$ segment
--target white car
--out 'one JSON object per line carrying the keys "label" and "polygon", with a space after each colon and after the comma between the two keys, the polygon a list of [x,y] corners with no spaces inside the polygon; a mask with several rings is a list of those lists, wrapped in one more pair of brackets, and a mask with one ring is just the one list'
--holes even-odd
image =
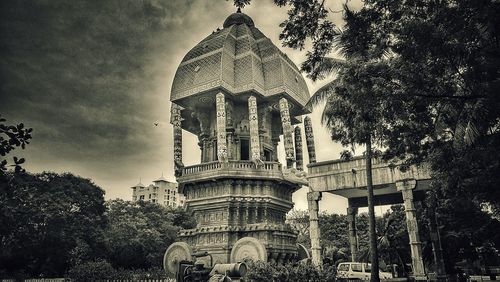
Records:
{"label": "white car", "polygon": [[[370,280],[371,270],[371,264],[367,263],[353,262],[345,262],[339,264],[337,268],[337,279],[351,279]],[[388,272],[378,272],[381,280],[385,279],[389,279],[393,278],[392,274]]]}

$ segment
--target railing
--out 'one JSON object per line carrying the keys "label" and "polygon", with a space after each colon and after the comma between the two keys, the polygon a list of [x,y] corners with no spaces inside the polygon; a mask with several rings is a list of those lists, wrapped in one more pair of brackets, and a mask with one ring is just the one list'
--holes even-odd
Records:
{"label": "railing", "polygon": [[[309,164],[309,172],[308,179],[311,187],[328,187],[328,190],[334,190],[366,186],[366,160],[362,157],[357,157],[348,161],[338,160]],[[381,185],[393,183],[399,180],[412,178],[417,180],[430,179],[430,173],[428,167],[424,166],[417,167],[412,165],[408,170],[404,172],[399,169],[400,166],[396,164],[390,164],[379,159],[372,159],[372,177],[374,185]]]}
{"label": "railing", "polygon": [[217,161],[215,162],[204,163],[200,164],[186,167],[183,168],[182,173],[184,175],[192,174],[205,171],[213,170],[221,168],[221,163]]}
{"label": "railing", "polygon": [[277,162],[265,162],[257,167],[255,163],[251,161],[234,161],[222,162],[217,161],[213,162],[204,163],[186,167],[183,168],[182,173],[183,176],[209,171],[213,171],[222,169],[251,170],[268,171],[281,171],[281,164]]}

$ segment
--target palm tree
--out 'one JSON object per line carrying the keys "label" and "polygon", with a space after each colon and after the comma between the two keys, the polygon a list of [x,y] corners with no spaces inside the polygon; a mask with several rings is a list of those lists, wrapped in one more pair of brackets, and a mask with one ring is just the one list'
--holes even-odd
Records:
{"label": "palm tree", "polygon": [[365,157],[366,161],[366,172],[367,192],[369,215],[369,228],[372,271],[371,276],[372,281],[379,281],[377,241],[377,237],[375,229],[375,218],[373,197],[372,162],[372,133],[370,130],[358,132],[357,128],[365,129],[370,127],[370,120],[364,120],[365,126],[360,126],[360,119],[364,119],[360,114],[363,112],[358,110],[355,105],[350,102],[348,97],[344,97],[334,90],[345,90],[341,80],[335,79],[319,90],[314,94],[309,101],[310,105],[317,105],[322,102],[326,102],[322,115],[322,124],[329,128],[333,140],[340,140],[343,145],[355,145],[353,143],[364,142],[366,149]]}
{"label": "palm tree", "polygon": [[[337,74],[335,78],[313,94],[308,103],[310,107],[326,104],[322,114],[321,123],[329,129],[333,140],[340,141],[343,146],[353,146],[357,144],[364,144],[366,148],[366,172],[367,194],[369,217],[369,229],[371,264],[371,281],[379,281],[379,266],[375,220],[372,172],[372,142],[377,124],[377,110],[381,109],[377,107],[376,98],[372,93],[370,84],[350,83],[359,79],[359,70],[363,70],[365,75],[369,73],[366,68],[370,63],[376,62],[379,58],[371,59],[368,50],[369,43],[366,36],[356,36],[363,31],[364,23],[359,20],[351,20],[358,17],[345,6],[345,17],[348,23],[344,31],[337,30],[333,39],[335,49],[340,53],[343,58],[324,57],[310,65],[310,76],[313,80]],[[366,75],[364,79],[369,79]]]}

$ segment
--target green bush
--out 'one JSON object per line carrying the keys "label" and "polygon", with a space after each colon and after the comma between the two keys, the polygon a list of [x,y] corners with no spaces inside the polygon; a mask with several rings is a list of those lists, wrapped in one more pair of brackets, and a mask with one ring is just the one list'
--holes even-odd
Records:
{"label": "green bush", "polygon": [[113,279],[116,275],[116,271],[108,261],[102,260],[97,260],[95,261],[90,261],[79,264],[71,268],[68,272],[69,277],[73,279],[73,280],[77,282],[82,281],[94,281],[108,279]]}
{"label": "green bush", "polygon": [[152,279],[166,279],[167,277],[165,271],[160,268],[152,268],[147,270],[139,269],[134,270],[118,269],[114,269],[110,263],[104,260],[97,260],[83,263],[73,267],[68,271],[68,276],[77,282],[84,281],[118,280],[130,280],[134,281]]}
{"label": "green bush", "polygon": [[288,281],[308,281],[312,282],[321,281],[335,281],[335,275],[336,271],[334,266],[326,266],[321,270],[316,269],[311,263],[299,263],[280,265],[273,263],[267,263],[259,261],[257,262],[248,262],[248,271],[243,281],[251,282],[255,281],[271,281],[275,282]]}

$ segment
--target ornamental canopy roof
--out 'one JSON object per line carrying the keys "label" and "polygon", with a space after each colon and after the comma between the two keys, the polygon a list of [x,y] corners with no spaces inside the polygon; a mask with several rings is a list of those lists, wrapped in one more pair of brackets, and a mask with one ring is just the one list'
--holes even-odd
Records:
{"label": "ornamental canopy roof", "polygon": [[310,112],[304,108],[309,98],[309,93],[305,81],[296,65],[267,38],[260,30],[255,27],[252,19],[248,15],[238,12],[228,16],[223,25],[223,29],[215,31],[200,42],[186,54],[178,68],[174,78],[170,100],[186,108],[199,107],[204,105],[196,105],[197,101],[206,101],[203,96],[214,96],[214,92],[221,91],[236,98],[249,93],[253,93],[266,100],[276,100],[282,97],[288,98],[294,109],[292,115],[300,115]]}

